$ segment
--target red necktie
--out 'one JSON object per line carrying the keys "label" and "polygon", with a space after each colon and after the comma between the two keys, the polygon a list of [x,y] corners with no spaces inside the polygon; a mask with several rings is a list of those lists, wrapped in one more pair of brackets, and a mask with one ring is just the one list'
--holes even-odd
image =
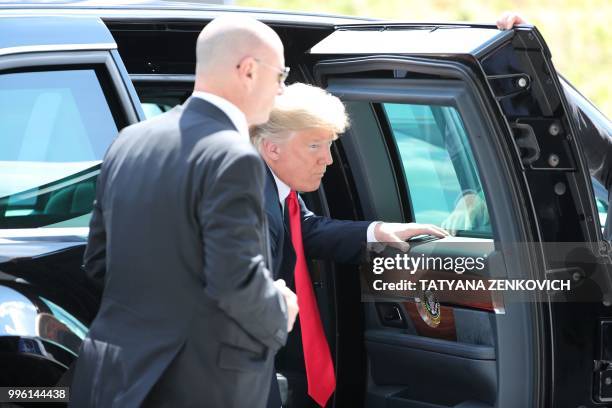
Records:
{"label": "red necktie", "polygon": [[296,254],[295,274],[296,291],[299,309],[299,315],[302,333],[302,339],[308,387],[308,393],[321,407],[325,406],[329,398],[335,390],[336,384],[334,368],[329,347],[324,332],[310,276],[308,270],[303,247],[301,225],[301,214],[296,192],[292,190],[287,198],[286,203],[289,214],[291,240]]}

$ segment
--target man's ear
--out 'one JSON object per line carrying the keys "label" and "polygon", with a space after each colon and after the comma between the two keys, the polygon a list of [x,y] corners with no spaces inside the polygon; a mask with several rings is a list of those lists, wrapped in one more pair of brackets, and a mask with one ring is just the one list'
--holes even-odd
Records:
{"label": "man's ear", "polygon": [[264,153],[266,158],[273,161],[277,161],[280,156],[280,149],[281,149],[279,145],[267,139],[263,138],[260,145]]}
{"label": "man's ear", "polygon": [[251,86],[251,84],[255,76],[256,66],[257,65],[255,59],[252,57],[246,57],[241,60],[237,66],[238,73],[243,83],[247,84],[247,86]]}

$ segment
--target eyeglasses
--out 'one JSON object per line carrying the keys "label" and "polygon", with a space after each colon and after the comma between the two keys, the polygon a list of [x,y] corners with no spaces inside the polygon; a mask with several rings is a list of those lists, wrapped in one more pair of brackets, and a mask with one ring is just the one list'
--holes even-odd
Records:
{"label": "eyeglasses", "polygon": [[[290,67],[286,67],[280,68],[263,62],[259,59],[255,57],[254,59],[257,63],[269,68],[270,68],[278,72],[278,84],[281,85],[285,82],[288,76],[290,71]],[[239,63],[236,67],[236,68],[240,68],[240,64]]]}

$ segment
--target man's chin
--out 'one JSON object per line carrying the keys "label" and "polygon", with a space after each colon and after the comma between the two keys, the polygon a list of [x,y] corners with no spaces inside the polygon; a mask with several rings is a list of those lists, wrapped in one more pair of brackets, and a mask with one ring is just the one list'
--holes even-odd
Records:
{"label": "man's chin", "polygon": [[322,181],[320,181],[315,184],[313,184],[309,186],[305,186],[305,188],[304,189],[300,189],[299,191],[304,192],[313,192],[319,189],[321,182]]}

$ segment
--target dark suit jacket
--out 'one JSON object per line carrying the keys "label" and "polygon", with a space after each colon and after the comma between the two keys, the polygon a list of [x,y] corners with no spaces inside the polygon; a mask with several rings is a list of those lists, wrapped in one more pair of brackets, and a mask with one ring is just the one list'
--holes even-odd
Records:
{"label": "dark suit jacket", "polygon": [[[306,207],[301,197],[298,195],[302,219],[302,234],[306,259],[313,259],[328,260],[341,263],[359,263],[365,254],[367,229],[371,222],[366,221],[355,221],[337,220],[322,216],[317,216]],[[265,208],[268,221],[273,274],[276,279],[283,278],[289,287],[295,288],[293,275],[296,259],[288,227],[288,222],[284,219],[274,178],[270,170],[266,168],[267,172],[265,191]]]}
{"label": "dark suit jacket", "polygon": [[182,105],[161,116],[126,128],[108,150],[100,173],[84,266],[88,275],[105,283],[101,307],[82,346],[74,377],[71,404],[77,407],[140,406],[154,386],[174,392],[156,394],[167,401],[147,399],[148,405],[169,404],[175,406],[223,407],[265,406],[275,352],[286,342],[286,303],[274,285],[262,255],[266,252],[263,196],[265,173],[263,162],[248,140],[242,140],[228,117],[211,103],[191,97]]}
{"label": "dark suit jacket", "polygon": [[[302,199],[298,196],[302,219],[301,224],[304,248],[307,259],[315,259],[328,260],[343,263],[359,263],[363,258],[365,253],[367,228],[371,222],[355,221],[343,221],[315,215],[305,205]],[[288,218],[283,216],[275,181],[270,169],[266,167],[267,173],[265,188],[265,208],[268,221],[273,274],[276,279],[283,278],[290,288],[295,291],[294,269],[296,257],[288,227]],[[288,363],[292,366],[304,367],[303,355],[294,352],[301,350],[301,331],[298,318],[288,340],[292,345],[290,354],[281,349],[282,362]],[[307,403],[305,384],[296,384],[291,383],[290,387],[296,388],[290,396],[291,403],[300,406]],[[280,400],[278,388],[273,382],[270,392],[268,408],[278,408]]]}

